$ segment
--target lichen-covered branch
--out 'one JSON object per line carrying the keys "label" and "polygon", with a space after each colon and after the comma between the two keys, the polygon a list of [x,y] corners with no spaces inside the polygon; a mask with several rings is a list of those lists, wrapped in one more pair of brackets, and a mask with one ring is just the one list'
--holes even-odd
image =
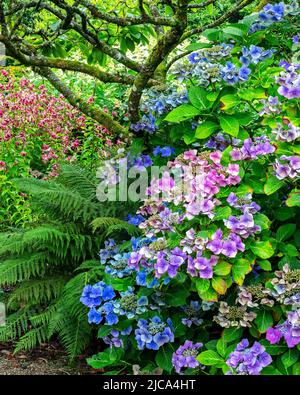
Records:
{"label": "lichen-covered branch", "polygon": [[149,55],[141,71],[137,76],[129,97],[128,106],[129,114],[131,122],[137,122],[139,118],[139,105],[143,91],[147,85],[148,81],[153,77],[157,68],[164,60],[167,56],[178,44],[187,25],[187,10],[188,0],[179,0],[177,6],[177,11],[175,15],[176,26],[168,31],[159,38],[155,46]]}

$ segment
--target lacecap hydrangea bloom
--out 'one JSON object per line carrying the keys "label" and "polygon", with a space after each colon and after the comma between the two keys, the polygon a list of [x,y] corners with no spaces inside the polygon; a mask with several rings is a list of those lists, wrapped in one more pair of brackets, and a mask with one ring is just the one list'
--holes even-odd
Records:
{"label": "lacecap hydrangea bloom", "polygon": [[258,342],[254,342],[253,347],[248,347],[250,342],[246,339],[243,339],[237,346],[234,352],[232,352],[226,362],[226,364],[232,369],[225,374],[230,375],[234,374],[241,375],[259,375],[262,369],[272,363],[272,359],[270,355],[266,352],[264,347]]}
{"label": "lacecap hydrangea bloom", "polygon": [[146,348],[148,349],[157,350],[162,346],[167,343],[173,342],[174,340],[173,326],[171,320],[167,319],[166,323],[161,320],[158,316],[156,316],[148,320],[142,319],[138,320],[138,329],[135,330],[135,336],[137,343],[139,349],[142,350]]}
{"label": "lacecap hydrangea bloom", "polygon": [[283,336],[289,348],[293,348],[300,343],[300,310],[296,310],[288,313],[288,317],[286,321],[282,324],[276,326],[276,327],[268,329],[266,335],[267,340],[272,344],[276,344],[280,341]]}
{"label": "lacecap hydrangea bloom", "polygon": [[203,345],[202,343],[195,343],[195,345],[192,341],[186,340],[184,344],[177,349],[175,353],[173,353],[172,359],[172,363],[175,369],[176,373],[180,373],[183,368],[195,368],[200,365],[196,358],[199,353],[198,349],[199,350]]}

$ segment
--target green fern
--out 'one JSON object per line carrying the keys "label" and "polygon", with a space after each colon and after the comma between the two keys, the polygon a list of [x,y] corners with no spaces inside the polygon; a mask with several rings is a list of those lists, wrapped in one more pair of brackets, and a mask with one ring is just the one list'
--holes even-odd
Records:
{"label": "green fern", "polygon": [[28,194],[33,214],[38,221],[25,229],[17,229],[0,234],[0,287],[8,285],[13,289],[6,296],[8,309],[7,325],[0,329],[0,341],[16,340],[16,352],[33,348],[42,342],[48,341],[53,336],[58,336],[72,360],[83,351],[92,337],[91,326],[87,323],[86,310],[80,302],[80,297],[85,283],[100,281],[98,252],[106,235],[114,231],[122,237],[124,232],[131,235],[136,234],[137,229],[123,220],[129,209],[130,203],[98,202],[96,197],[97,177],[85,169],[69,164],[61,166],[61,174],[55,180],[47,181],[32,179],[15,180],[20,189]]}

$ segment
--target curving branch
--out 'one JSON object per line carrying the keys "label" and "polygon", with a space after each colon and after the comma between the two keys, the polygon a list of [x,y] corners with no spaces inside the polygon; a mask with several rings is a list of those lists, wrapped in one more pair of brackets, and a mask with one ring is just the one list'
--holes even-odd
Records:
{"label": "curving branch", "polygon": [[211,23],[204,26],[201,26],[197,28],[195,28],[185,32],[182,37],[182,41],[183,41],[192,36],[198,34],[202,33],[203,31],[207,29],[216,27],[220,25],[233,15],[244,8],[250,4],[255,2],[257,0],[242,0],[234,7],[228,11],[220,17]]}
{"label": "curving branch", "polygon": [[90,11],[93,17],[122,27],[129,26],[145,24],[149,24],[163,26],[167,26],[171,27],[176,25],[175,19],[158,16],[154,17],[146,13],[146,12],[143,6],[143,1],[139,0],[139,8],[142,16],[136,17],[131,17],[127,16],[123,18],[118,17],[105,12],[100,11],[96,5],[90,3],[88,0],[82,0],[81,3],[83,5]]}
{"label": "curving branch", "polygon": [[189,0],[178,0],[177,10],[175,14],[176,26],[164,34],[160,36],[155,46],[149,55],[141,71],[137,76],[129,97],[128,103],[129,115],[131,122],[134,123],[139,120],[139,105],[143,91],[147,85],[148,81],[154,76],[156,70],[165,59],[170,52],[177,46],[187,25],[187,7]]}
{"label": "curving branch", "polygon": [[94,105],[83,100],[80,96],[76,95],[73,91],[58,78],[56,74],[46,67],[34,67],[33,70],[43,77],[47,79],[65,98],[69,103],[80,111],[87,116],[95,120],[100,124],[104,126],[114,135],[123,138],[129,135],[128,131],[124,128],[117,122],[108,114]]}

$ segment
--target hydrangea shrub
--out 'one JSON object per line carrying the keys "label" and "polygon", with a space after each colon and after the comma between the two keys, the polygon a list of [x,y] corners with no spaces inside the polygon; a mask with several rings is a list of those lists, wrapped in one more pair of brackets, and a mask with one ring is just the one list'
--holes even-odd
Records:
{"label": "hydrangea shrub", "polygon": [[[88,320],[99,328],[98,338],[110,347],[87,360],[92,367],[131,372],[130,365],[139,365],[143,371],[154,371],[158,366],[166,373],[249,375],[268,374],[299,374],[300,326],[300,230],[298,221],[300,202],[299,176],[300,170],[300,111],[299,107],[300,83],[299,47],[295,28],[300,9],[297,2],[282,3],[266,5],[262,11],[222,30],[210,29],[203,33],[209,43],[200,43],[197,49],[170,69],[170,89],[155,95],[154,90],[145,91],[141,121],[133,126],[133,131],[152,135],[150,147],[145,148],[138,164],[142,166],[145,155],[148,163],[165,164],[165,170],[161,176],[150,181],[145,198],[136,214],[131,213],[126,220],[140,229],[140,236],[126,241],[108,240],[100,253],[99,271],[104,279],[100,284],[86,284],[81,300],[88,309]],[[281,36],[274,40],[279,25],[282,29]]]}

